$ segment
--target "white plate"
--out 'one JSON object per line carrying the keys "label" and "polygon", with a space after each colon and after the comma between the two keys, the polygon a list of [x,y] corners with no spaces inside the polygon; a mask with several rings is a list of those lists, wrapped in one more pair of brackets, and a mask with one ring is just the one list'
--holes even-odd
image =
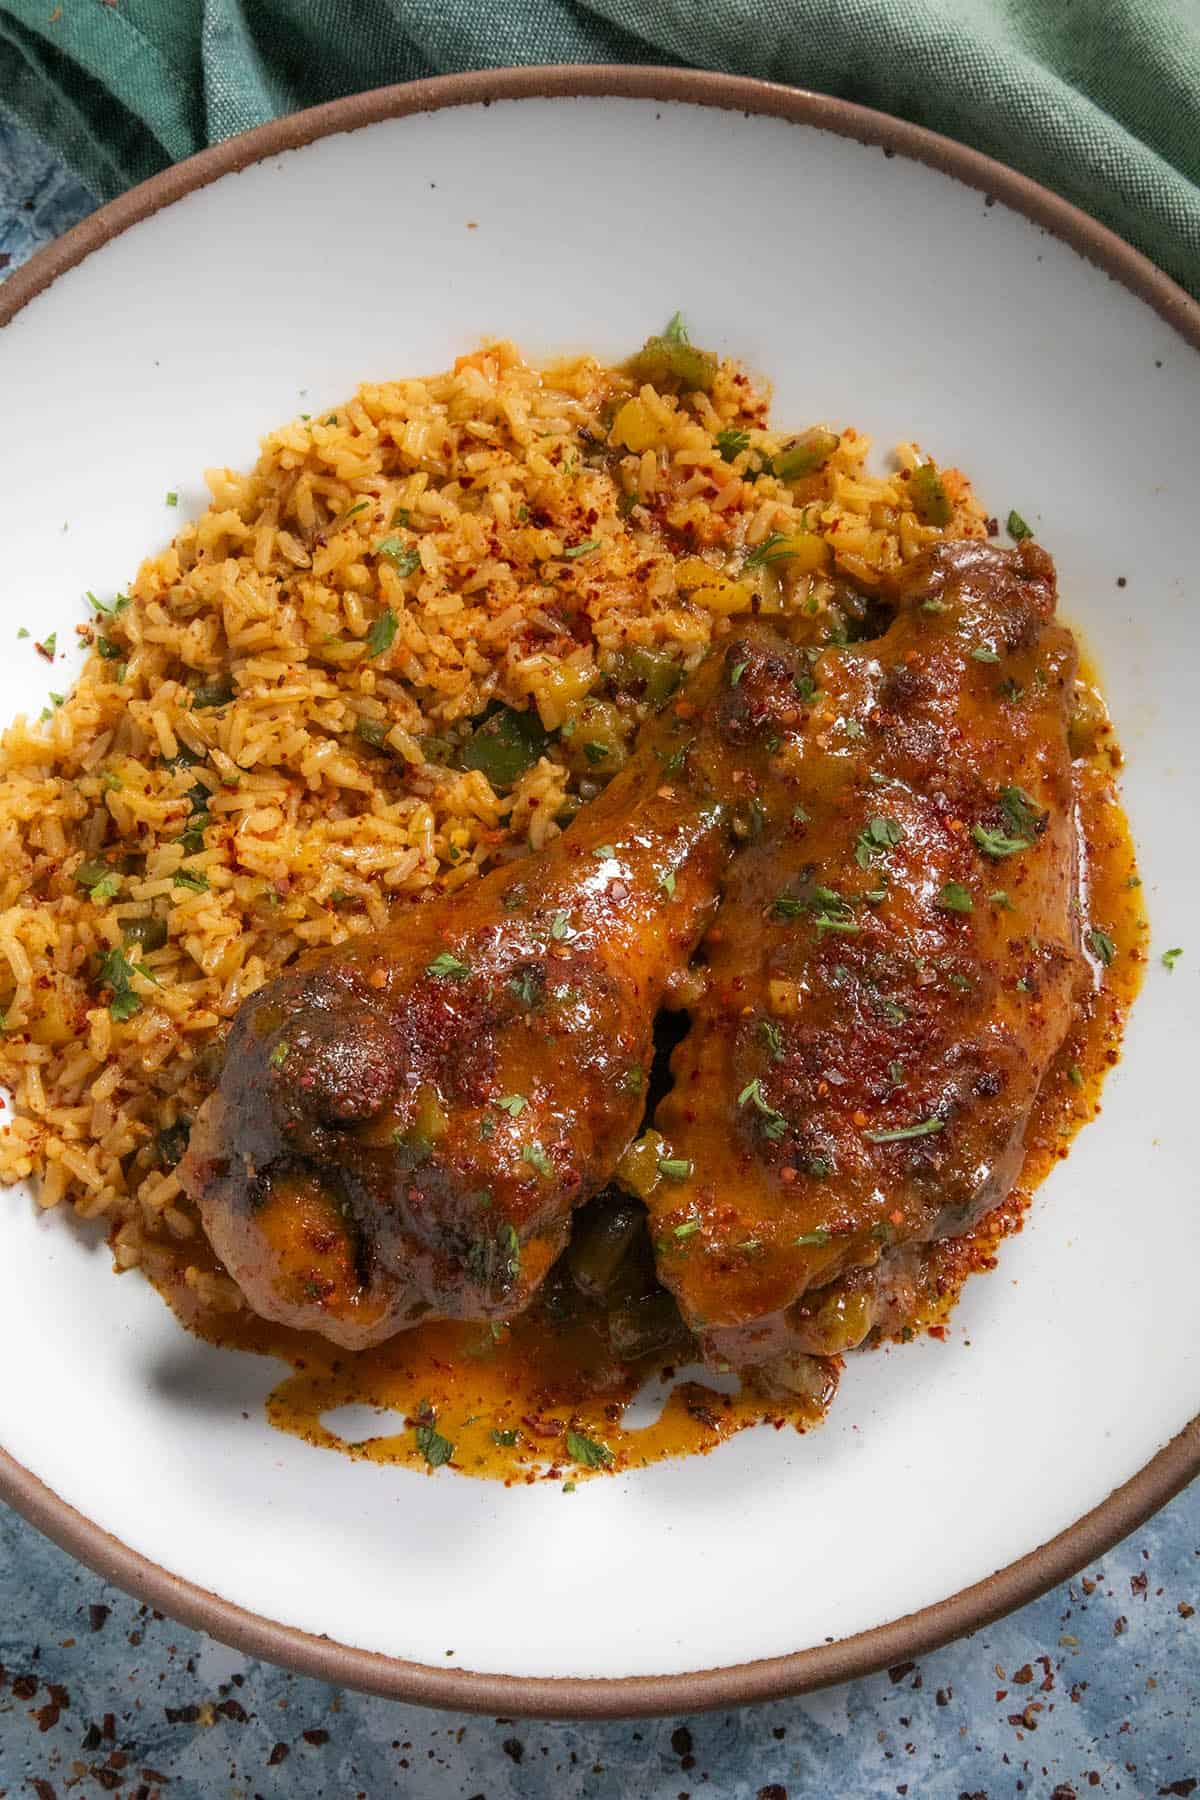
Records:
{"label": "white plate", "polygon": [[[362,380],[441,368],[485,334],[512,335],[534,356],[585,346],[618,358],[681,307],[696,337],[774,376],[778,419],[850,421],[884,446],[912,434],[940,460],[965,467],[994,511],[1018,507],[1057,558],[1065,611],[1098,655],[1129,764],[1124,788],[1144,871],[1154,947],[1186,946],[1174,974],[1153,959],[1102,1114],[1045,1185],[996,1275],[969,1284],[948,1342],[853,1359],[824,1430],[743,1433],[715,1454],[559,1493],[352,1463],[272,1431],[261,1408],[278,1366],[191,1341],[140,1278],[112,1279],[105,1249],[16,1192],[0,1197],[0,1427],[8,1492],[73,1549],[212,1630],[341,1679],[450,1703],[563,1712],[696,1705],[824,1681],[979,1621],[1085,1560],[1197,1467],[1194,1438],[1042,1563],[862,1646],[828,1645],[946,1601],[1053,1538],[1137,1474],[1191,1419],[1200,1396],[1195,1307],[1200,1251],[1194,1072],[1200,1051],[1200,946],[1194,776],[1200,757],[1194,480],[1200,464],[1200,357],[1147,303],[1025,217],[938,170],[803,122],[805,116],[918,149],[932,140],[850,109],[707,77],[623,77],[626,91],[702,94],[708,105],[594,94],[459,105],[479,84],[431,84],[441,109],[382,119],[263,159],[190,192],[187,168],[118,207],[108,229],[179,196],[77,261],[102,226],[57,255],[68,266],[0,332],[0,712],[5,718],[65,684],[14,638],[19,624],[70,639],[84,589],[115,590],[180,521],[162,502],[175,489],[185,514],[203,505],[202,468],[251,463],[260,434],[296,412],[337,404]],[[211,156],[201,177],[323,127],[319,116]],[[595,1690],[577,1679],[675,1676],[784,1657],[770,1669]],[[414,103],[400,96],[333,111],[342,124]],[[1036,192],[997,172],[997,191],[1039,206]],[[713,108],[761,100],[797,120]],[[1156,294],[1189,328],[1186,303],[1163,281]],[[517,1690],[447,1672],[524,1678]],[[292,1635],[325,1633],[352,1654]],[[960,153],[967,180],[988,166]]]}

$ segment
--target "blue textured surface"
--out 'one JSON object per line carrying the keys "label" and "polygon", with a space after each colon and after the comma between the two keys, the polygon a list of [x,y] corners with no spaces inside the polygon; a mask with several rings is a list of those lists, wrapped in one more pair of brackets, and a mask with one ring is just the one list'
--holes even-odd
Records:
{"label": "blue textured surface", "polygon": [[[144,1800],[253,1800],[372,1800],[390,1794],[442,1800],[695,1800],[705,1793],[727,1800],[891,1800],[996,1800],[1015,1795],[1077,1800],[1090,1793],[1140,1797],[1200,1793],[1200,1484],[1085,1574],[996,1626],[915,1663],[810,1698],[693,1718],[577,1726],[480,1719],[365,1698],[249,1660],[140,1606],[75,1564],[13,1515],[0,1508],[0,1796],[34,1794],[41,1800],[114,1792]],[[0,117],[0,273],[90,211],[94,201],[43,148]]]}

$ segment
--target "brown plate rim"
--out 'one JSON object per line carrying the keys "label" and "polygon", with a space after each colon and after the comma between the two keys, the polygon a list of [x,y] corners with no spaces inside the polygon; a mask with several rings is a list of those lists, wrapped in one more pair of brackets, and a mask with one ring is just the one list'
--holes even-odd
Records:
{"label": "brown plate rim", "polygon": [[[0,1448],[0,1496],[51,1539],[100,1575],[185,1623],[245,1652],[333,1683],[397,1699],[451,1709],[546,1718],[596,1718],[683,1713],[781,1698],[862,1676],[899,1661],[915,1659],[1024,1605],[1103,1554],[1177,1494],[1200,1470],[1200,1415],[1141,1470],[1073,1525],[1017,1561],[937,1604],[858,1634],[771,1659],[670,1675],[615,1678],[510,1676],[423,1665],[348,1646],[253,1614],[151,1562],[88,1519]],[[533,98],[613,97],[701,105],[780,119],[837,134],[921,162],[997,199],[1059,238],[1152,307],[1188,344],[1200,351],[1200,305],[1121,238],[1042,186],[976,151],[910,123],[829,96],[710,72],[645,67],[556,65],[482,71],[425,80],[357,94],[268,123],[171,167],[101,208],[47,247],[0,285],[0,329],[61,275],[122,232],[181,197],[270,156],[379,121],[461,105]]]}

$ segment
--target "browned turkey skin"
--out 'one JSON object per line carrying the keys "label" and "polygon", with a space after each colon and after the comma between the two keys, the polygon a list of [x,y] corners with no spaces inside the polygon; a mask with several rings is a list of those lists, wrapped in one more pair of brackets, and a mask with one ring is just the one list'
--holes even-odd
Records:
{"label": "browned turkey skin", "polygon": [[1086,974],[1077,929],[1077,853],[1067,728],[1077,662],[1072,635],[1057,622],[1051,560],[1030,544],[1013,553],[961,542],[939,548],[895,588],[896,619],[880,640],[822,652],[811,671],[818,690],[799,750],[802,807],[790,809],[790,787],[763,788],[770,828],[734,862],[705,950],[709,980],[671,1065],[675,1084],[656,1112],[660,1176],[645,1189],[660,1274],[708,1356],[774,1386],[806,1385],[805,1355],[846,1350],[902,1308],[919,1272],[908,1247],[963,1233],[1008,1193],[1019,1169],[1030,1112],[1049,1063],[1067,1033]]}
{"label": "browned turkey skin", "polygon": [[670,710],[647,725],[629,765],[550,847],[447,898],[406,911],[389,931],[307,957],[244,1005],[231,1032],[221,1085],[201,1110],[181,1172],[215,1250],[257,1313],[358,1349],[427,1318],[503,1319],[523,1309],[566,1244],[572,1212],[607,1181],[643,1115],[655,1017],[711,920],[738,823],[770,763],[771,751],[739,725],[752,687],[781,732],[798,717],[795,653],[781,643],[771,659],[757,652],[754,681],[731,681],[731,671],[751,658],[736,643],[704,663]]}
{"label": "browned turkey skin", "polygon": [[[402,916],[388,932],[306,958],[241,1009],[220,1085],[199,1117],[182,1173],[214,1247],[256,1312],[357,1349],[428,1318],[503,1319],[525,1309],[567,1241],[573,1211],[620,1171],[647,1205],[658,1270],[707,1359],[769,1387],[812,1387],[811,1356],[836,1354],[903,1317],[921,1280],[921,1245],[965,1232],[1012,1187],[1034,1098],[1076,1011],[1086,967],[1077,942],[1076,849],[1067,725],[1076,669],[1075,642],[1055,620],[1054,569],[1042,550],[940,545],[893,587],[893,623],[877,640],[804,652],[759,621],[702,666],[673,707],[646,727],[630,765],[549,849]],[[684,978],[691,1017],[650,1133],[629,1152],[645,1108],[654,1018]]]}

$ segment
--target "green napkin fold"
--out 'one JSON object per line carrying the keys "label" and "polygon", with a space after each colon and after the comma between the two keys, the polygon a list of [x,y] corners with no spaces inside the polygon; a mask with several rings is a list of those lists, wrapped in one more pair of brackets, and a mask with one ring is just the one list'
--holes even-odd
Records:
{"label": "green napkin fold", "polygon": [[279,115],[354,91],[434,73],[540,62],[673,63],[756,76],[839,95],[930,126],[1016,167],[1103,220],[1200,298],[1200,0],[591,0],[503,0],[485,7],[472,0],[0,0],[0,103],[59,150],[81,179],[105,199],[204,146]]}

